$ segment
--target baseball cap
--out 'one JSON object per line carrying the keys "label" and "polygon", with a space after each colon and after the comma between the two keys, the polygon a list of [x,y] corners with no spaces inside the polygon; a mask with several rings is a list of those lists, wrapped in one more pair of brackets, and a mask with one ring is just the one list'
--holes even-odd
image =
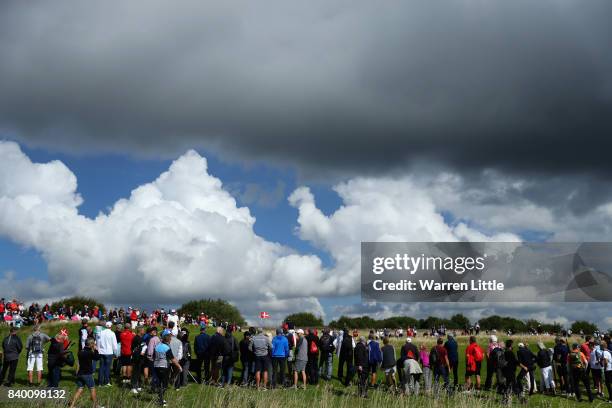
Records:
{"label": "baseball cap", "polygon": [[518,347],[523,348],[521,347],[525,347],[524,343],[520,342],[518,345]]}
{"label": "baseball cap", "polygon": [[304,330],[302,329],[298,329],[297,332],[299,334],[304,334]]}
{"label": "baseball cap", "polygon": [[108,328],[112,327],[112,322],[109,321],[105,323],[105,326]]}
{"label": "baseball cap", "polygon": [[411,343],[412,342],[412,338],[411,337],[407,337],[406,340],[407,343]]}

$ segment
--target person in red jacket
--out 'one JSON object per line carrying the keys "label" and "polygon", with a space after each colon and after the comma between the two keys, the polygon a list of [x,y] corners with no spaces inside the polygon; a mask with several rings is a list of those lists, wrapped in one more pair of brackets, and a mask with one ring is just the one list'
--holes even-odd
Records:
{"label": "person in red jacket", "polygon": [[120,350],[121,354],[120,358],[121,370],[121,374],[123,379],[122,383],[129,383],[130,379],[132,375],[132,343],[135,336],[134,332],[131,329],[130,323],[126,323],[124,329],[120,335]]}
{"label": "person in red jacket", "polygon": [[476,341],[475,336],[471,336],[469,340],[469,344],[466,350],[466,370],[465,379],[466,389],[470,390],[472,386],[471,381],[471,377],[474,376],[476,377],[476,389],[480,391],[481,380],[480,376],[482,360],[483,360],[484,354],[481,348]]}

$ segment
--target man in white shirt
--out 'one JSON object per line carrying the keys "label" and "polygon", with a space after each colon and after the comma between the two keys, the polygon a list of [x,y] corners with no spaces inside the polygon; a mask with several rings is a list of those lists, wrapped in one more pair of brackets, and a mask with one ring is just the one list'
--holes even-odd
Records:
{"label": "man in white shirt", "polygon": [[111,322],[106,322],[105,327],[106,328],[101,331],[97,345],[98,352],[100,355],[100,366],[98,378],[98,382],[100,386],[111,386],[110,379],[110,375],[113,357],[118,355],[118,348],[116,334],[111,330],[112,324]]}

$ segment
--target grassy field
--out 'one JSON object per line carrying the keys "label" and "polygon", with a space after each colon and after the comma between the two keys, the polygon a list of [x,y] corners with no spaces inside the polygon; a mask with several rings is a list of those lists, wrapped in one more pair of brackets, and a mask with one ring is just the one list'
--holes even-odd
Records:
{"label": "grassy field", "polygon": [[[335,378],[329,382],[321,381],[318,386],[308,386],[307,390],[279,389],[263,391],[235,386],[227,387],[222,389],[205,385],[191,384],[178,392],[170,388],[166,394],[169,406],[184,407],[216,406],[223,407],[302,407],[307,406],[345,408],[384,406],[406,407],[410,406],[439,407],[451,406],[460,408],[477,407],[493,407],[500,406],[499,396],[492,392],[485,392],[478,394],[455,393],[451,398],[441,397],[436,399],[425,395],[408,397],[391,394],[382,390],[371,390],[367,400],[357,397],[357,386],[344,387]],[[136,396],[116,385],[98,390],[100,404],[106,407],[156,407],[155,395],[144,392]],[[554,407],[597,406],[612,406],[601,400],[596,400],[595,404],[583,403],[579,404],[574,400],[558,397],[535,395],[529,399],[529,406]],[[72,341],[77,339],[78,324],[48,324],[43,326],[43,331],[53,337],[62,326],[68,328]],[[70,396],[75,389],[74,378],[75,369],[71,367],[63,367],[60,387],[67,389]],[[553,337],[513,336],[516,345],[519,341],[527,343],[535,352],[537,342],[542,339],[548,347],[552,345]],[[16,387],[27,387],[27,379],[25,353],[22,353],[17,370]],[[457,339],[459,346],[460,358],[459,377],[462,385],[465,368],[464,353],[468,338],[460,335]],[[0,403],[0,406],[66,406],[66,402]],[[429,349],[434,343],[434,338],[417,338],[414,343],[418,345],[425,344]],[[78,406],[90,406],[88,394],[86,390]],[[24,343],[32,328],[26,327],[19,332]],[[396,339],[392,341],[397,351],[405,341],[402,339]],[[487,342],[486,336],[480,336],[478,340],[484,350]],[[234,375],[237,379],[241,372],[241,365],[237,363]],[[6,327],[1,327],[0,335],[3,339],[7,332]],[[486,362],[483,362],[483,384],[486,374]],[[192,339],[197,333],[197,327],[190,330]],[[334,376],[336,372],[337,360],[334,358]],[[380,372],[379,381],[384,375]],[[539,381],[539,372],[535,373]]]}

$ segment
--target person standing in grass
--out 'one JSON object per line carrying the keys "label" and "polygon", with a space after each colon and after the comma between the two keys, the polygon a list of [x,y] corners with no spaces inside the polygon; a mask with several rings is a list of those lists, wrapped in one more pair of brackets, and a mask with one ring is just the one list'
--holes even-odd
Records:
{"label": "person standing in grass", "polygon": [[189,340],[189,331],[184,327],[179,333],[179,340],[181,341],[183,354],[179,362],[182,368],[182,373],[178,376],[177,380],[178,382],[177,389],[187,385],[192,354],[191,351],[191,346]]}
{"label": "person standing in grass", "polygon": [[535,369],[536,357],[530,349],[523,343],[519,343],[518,346],[517,356],[519,363],[520,370],[517,379],[517,383],[522,384],[527,380],[526,378],[529,374],[529,383],[523,389],[523,393],[528,390],[529,396],[533,395],[535,388]]}
{"label": "person standing in grass", "polygon": [[7,382],[4,385],[8,387],[12,386],[15,380],[15,376],[19,355],[23,349],[23,345],[21,340],[17,334],[17,329],[13,326],[9,330],[9,335],[5,337],[2,344],[3,352],[3,359],[2,370],[0,376],[0,383],[3,382],[8,370]]}
{"label": "person standing in grass", "polygon": [[560,338],[555,338],[555,346],[553,350],[553,359],[555,366],[556,372],[559,379],[561,391],[569,394],[572,392],[568,377],[567,356],[569,354],[569,350],[564,339]]}
{"label": "person standing in grass", "polygon": [[550,350],[546,348],[542,342],[539,342],[538,345],[539,350],[536,357],[537,361],[537,364],[540,369],[541,376],[541,380],[543,385],[543,392],[553,395],[555,394],[555,385],[552,366],[552,354]]}
{"label": "person standing in grass", "polygon": [[77,390],[74,395],[69,408],[74,408],[83,391],[85,385],[89,389],[92,402],[94,408],[98,407],[97,402],[97,398],[95,384],[93,377],[94,370],[93,365],[93,361],[99,359],[99,355],[93,338],[87,338],[85,345],[78,353],[79,368],[76,375]]}
{"label": "person standing in grass", "polygon": [[377,384],[377,372],[379,367],[382,362],[382,354],[379,342],[375,338],[374,332],[372,330],[369,335],[368,344],[367,342],[368,350],[368,371],[370,375],[370,385],[374,388]]}
{"label": "person standing in grass", "polygon": [[42,378],[43,366],[44,344],[51,340],[48,335],[40,331],[40,327],[36,325],[31,333],[26,340],[27,364],[28,381],[30,385],[33,385],[33,375],[34,365],[37,369],[37,384],[40,385]]}
{"label": "person standing in grass", "polygon": [[[484,388],[487,391],[491,389],[493,377],[496,372],[496,356],[497,350],[502,348],[498,342],[497,335],[493,334],[489,336],[489,341],[486,354],[487,362],[487,370],[485,383]],[[496,349],[496,353],[492,352]]]}
{"label": "person standing in grass", "polygon": [[[195,370],[196,372],[196,381],[200,384],[209,380],[210,374],[210,355],[209,351],[210,337],[206,332],[206,324],[200,324],[200,334],[195,338],[194,349],[197,357]],[[204,376],[202,376],[202,369],[204,372]]]}
{"label": "person standing in grass", "polygon": [[[503,364],[501,364],[499,358],[497,361],[497,367],[501,370],[504,379],[503,394],[503,403],[509,403],[512,395],[516,390],[516,369],[519,365],[518,360],[513,350],[513,339],[508,339],[505,344],[505,348],[503,354]],[[501,365],[504,367],[498,367]]]}
{"label": "person standing in grass", "polygon": [[255,353],[255,379],[257,388],[259,389],[262,382],[262,376],[263,378],[263,389],[265,389],[267,385],[269,373],[269,369],[271,365],[270,358],[270,354],[272,346],[270,339],[263,334],[263,328],[257,328],[257,334],[251,339],[250,348]]}
{"label": "person standing in grass", "polygon": [[331,380],[332,374],[333,365],[334,343],[334,339],[330,332],[330,328],[324,328],[323,333],[319,341],[320,345],[319,375],[322,379],[323,378],[328,381]]}
{"label": "person standing in grass", "polygon": [[369,364],[368,357],[368,350],[365,337],[361,336],[355,347],[354,354],[354,364],[358,377],[358,384],[359,396],[363,398],[367,398],[368,378],[368,368]]}
{"label": "person standing in grass", "polygon": [[298,384],[298,375],[301,375],[304,389],[306,388],[307,381],[306,374],[306,367],[308,360],[308,342],[304,336],[304,332],[301,328],[296,331],[297,337],[297,341],[295,349],[295,362],[293,367],[294,383],[294,388],[298,389],[297,388]]}
{"label": "person standing in grass", "polygon": [[100,338],[97,343],[98,351],[100,355],[100,365],[98,379],[98,384],[101,386],[111,386],[110,380],[112,361],[113,363],[113,357],[117,354],[118,348],[116,333],[111,330],[112,324],[109,320],[105,325],[105,329],[100,334]]}
{"label": "person standing in grass", "polygon": [[472,388],[471,379],[472,376],[475,376],[476,380],[476,385],[475,383],[476,390],[480,390],[481,380],[481,375],[480,377],[482,361],[484,357],[483,352],[476,340],[476,336],[470,336],[469,340],[469,344],[465,351],[466,357],[466,363],[465,386],[468,391]]}
{"label": "person standing in grass", "polygon": [[311,328],[308,328],[306,337],[308,344],[308,361],[306,369],[309,383],[314,384],[318,384],[318,370],[319,348],[319,339],[315,332],[315,330]]}
{"label": "person standing in grass", "polygon": [[47,363],[48,367],[48,386],[51,388],[58,388],[61,374],[61,367],[64,362],[65,354],[64,342],[67,338],[60,331],[54,338],[50,340],[50,345],[48,351]]}
{"label": "person standing in grass", "polygon": [[570,369],[573,387],[573,392],[578,402],[582,401],[580,387],[580,382],[582,382],[586,388],[589,401],[593,402],[594,398],[592,392],[590,384],[588,372],[586,371],[586,367],[588,367],[588,359],[580,349],[578,344],[574,343],[570,352],[568,355],[568,365]]}
{"label": "person standing in grass", "polygon": [[603,352],[602,364],[604,367],[604,381],[607,389],[608,395],[608,402],[612,404],[612,354],[608,348],[609,347],[609,343],[605,341],[602,341],[601,346],[602,354]]}
{"label": "person standing in grass", "polygon": [[424,383],[425,390],[426,394],[431,392],[432,377],[432,373],[430,365],[429,357],[429,353],[425,345],[421,345],[420,348],[419,355],[422,367]]}
{"label": "person standing in grass", "polygon": [[136,336],[132,339],[132,359],[133,367],[131,381],[132,393],[136,394],[142,390],[142,379],[146,348],[146,343],[144,339],[145,334],[145,330],[142,326],[138,328]]}
{"label": "person standing in grass", "polygon": [[167,404],[164,399],[164,395],[169,383],[170,367],[172,364],[179,373],[183,370],[175,356],[174,356],[170,347],[170,342],[172,337],[171,333],[167,333],[162,337],[162,341],[154,348],[154,369],[159,382],[158,387],[158,401],[161,406],[166,406]]}
{"label": "person standing in grass", "polygon": [[396,385],[395,373],[396,367],[396,360],[395,351],[394,347],[390,343],[388,337],[383,337],[383,347],[381,348],[382,358],[382,364],[381,366],[385,374],[385,381],[387,388],[391,390],[395,389]]}
{"label": "person standing in grass", "polygon": [[444,347],[446,349],[449,362],[449,373],[452,369],[453,377],[453,387],[456,389],[458,386],[459,381],[458,372],[459,358],[458,349],[458,345],[452,334],[448,333],[447,337],[447,341],[445,342]]}
{"label": "person standing in grass", "polygon": [[226,344],[226,349],[223,358],[222,366],[223,372],[222,380],[221,385],[231,385],[233,379],[233,375],[234,365],[238,358],[239,357],[238,352],[239,351],[238,346],[233,335],[233,328],[231,325],[227,328],[225,336]]}
{"label": "person standing in grass", "polygon": [[345,328],[341,343],[338,371],[338,379],[343,383],[343,367],[346,363],[346,375],[344,378],[344,383],[346,387],[354,374],[353,359],[353,352],[355,345],[354,339],[352,338],[347,329]]}
{"label": "person standing in grass", "polygon": [[589,356],[589,368],[592,374],[593,379],[594,387],[597,391],[597,396],[603,397],[603,386],[602,381],[603,373],[602,369],[601,360],[603,358],[603,354],[600,347],[599,340],[595,341],[591,352]]}
{"label": "person standing in grass", "polygon": [[253,352],[249,349],[251,334],[248,330],[243,335],[243,339],[239,342],[240,355],[240,359],[242,367],[242,381],[241,385],[245,386],[249,384],[251,380],[251,374],[253,371],[254,360],[254,356]]}
{"label": "person standing in grass", "polygon": [[437,393],[439,389],[439,382],[442,377],[443,380],[443,387],[450,394],[451,390],[449,386],[449,379],[450,363],[448,358],[447,349],[443,345],[443,340],[440,336],[437,340],[436,345],[431,350],[429,358],[430,364],[433,365],[434,373],[434,385]]}
{"label": "person standing in grass", "polygon": [[124,330],[121,331],[120,336],[120,359],[122,382],[124,384],[129,384],[133,373],[133,362],[132,358],[133,342],[135,335],[132,330],[130,323],[126,323]]}
{"label": "person standing in grass", "polygon": [[273,387],[284,386],[286,361],[289,354],[289,343],[287,339],[283,334],[282,329],[278,328],[276,331],[276,335],[272,340],[272,364],[273,368],[272,385]]}

